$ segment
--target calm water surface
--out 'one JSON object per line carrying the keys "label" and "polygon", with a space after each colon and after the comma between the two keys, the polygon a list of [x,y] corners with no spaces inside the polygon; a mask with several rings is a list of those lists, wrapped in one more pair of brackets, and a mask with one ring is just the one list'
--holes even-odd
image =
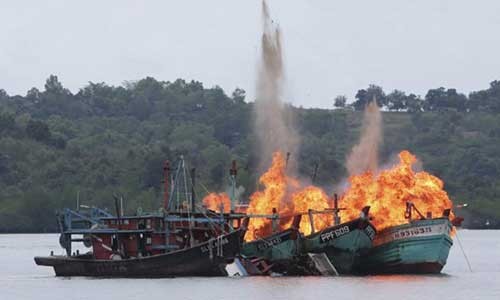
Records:
{"label": "calm water surface", "polygon": [[308,277],[286,278],[273,277],[231,278],[185,278],[163,279],[101,279],[77,277],[73,278],[56,278],[51,268],[35,266],[33,259],[34,255],[48,255],[51,250],[63,254],[58,245],[58,235],[50,234],[0,235],[0,299],[45,299],[49,300],[68,299],[246,299],[359,299],[366,298],[370,300],[379,299],[389,300],[396,299],[469,299],[500,299],[500,231],[477,231],[461,230],[458,234],[473,269],[471,273],[456,240],[442,275],[428,276],[378,276],[356,277]]}

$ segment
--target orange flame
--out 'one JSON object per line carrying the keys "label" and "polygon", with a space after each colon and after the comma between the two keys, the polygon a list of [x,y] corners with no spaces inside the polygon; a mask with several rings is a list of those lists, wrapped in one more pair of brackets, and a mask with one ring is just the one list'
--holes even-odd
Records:
{"label": "orange flame", "polygon": [[[271,214],[274,209],[278,209],[286,194],[287,182],[287,178],[285,174],[286,163],[282,153],[280,152],[273,153],[272,166],[259,178],[259,183],[264,186],[264,190],[254,192],[250,197],[250,202],[247,211],[248,214]],[[258,237],[261,237],[267,235],[272,232],[272,223],[269,219],[255,217],[257,218],[250,218],[248,229],[245,238],[248,241],[254,240]]]}
{"label": "orange flame", "polygon": [[[377,174],[371,172],[350,176],[349,181],[350,185],[341,198],[341,205],[346,209],[341,212],[342,221],[348,221],[358,218],[362,208],[367,205],[371,206],[372,223],[380,230],[392,226],[402,224],[408,221],[405,217],[406,203],[411,201],[424,216],[431,212],[433,217],[442,216],[443,210],[452,208],[452,203],[443,188],[444,184],[440,179],[425,172],[415,172],[411,167],[418,161],[409,151],[402,151],[399,155],[400,162],[392,167]],[[271,167],[262,175],[259,182],[264,188],[253,193],[250,197],[250,202],[246,213],[251,216],[245,240],[250,241],[267,236],[278,230],[285,230],[291,226],[293,215],[304,214],[300,223],[300,231],[306,235],[312,233],[311,220],[307,214],[309,210],[316,211],[323,211],[330,207],[331,200],[322,189],[314,186],[303,186],[295,179],[286,175],[286,162],[284,156],[281,152],[275,152],[273,156]],[[314,229],[319,231],[333,224],[333,213],[313,214]],[[273,214],[273,209],[276,214],[273,229],[273,219],[269,217]]]}
{"label": "orange flame", "polygon": [[203,204],[209,209],[217,212],[221,212],[221,208],[223,207],[223,212],[229,213],[231,208],[231,202],[229,196],[225,193],[218,193],[212,192],[203,198]]}
{"label": "orange flame", "polygon": [[[280,219],[276,219],[275,224],[277,230],[283,230],[289,228],[291,224],[291,217],[296,214],[303,213],[307,213],[309,209],[316,210],[321,210],[328,208],[329,198],[320,188],[310,186],[300,189],[300,184],[297,180],[286,175],[286,162],[283,153],[276,151],[273,155],[272,166],[260,177],[259,181],[265,189],[254,192],[250,197],[250,201],[249,206],[246,212],[251,215],[271,215],[274,208],[277,215]],[[272,234],[273,230],[273,223],[272,219],[263,217],[252,217],[250,220],[245,240],[250,241]],[[313,217],[315,229],[320,230],[331,224],[332,216],[324,214],[318,214]],[[300,230],[306,234],[311,232],[310,220],[306,217],[303,217],[300,224]]]}
{"label": "orange flame", "polygon": [[452,208],[452,203],[443,188],[444,184],[440,179],[426,172],[416,172],[411,168],[417,161],[416,157],[406,150],[399,154],[399,163],[391,168],[381,171],[377,176],[370,172],[349,177],[350,186],[345,192],[341,199],[346,210],[341,213],[344,221],[358,218],[360,209],[367,205],[371,206],[370,213],[373,217],[372,222],[379,231],[388,227],[405,223],[408,221],[405,217],[406,203],[411,201],[424,216],[429,212],[435,217],[441,216],[444,209]]}
{"label": "orange flame", "polygon": [[[292,195],[292,200],[294,207],[294,213],[307,213],[309,209],[316,211],[322,211],[329,208],[329,198],[325,192],[320,188],[313,186],[308,186]],[[333,214],[328,213],[326,214],[317,214],[313,216],[314,230],[321,230],[333,224]],[[301,218],[300,227],[300,231],[306,235],[311,234],[312,230],[310,223],[310,219],[305,216]]]}

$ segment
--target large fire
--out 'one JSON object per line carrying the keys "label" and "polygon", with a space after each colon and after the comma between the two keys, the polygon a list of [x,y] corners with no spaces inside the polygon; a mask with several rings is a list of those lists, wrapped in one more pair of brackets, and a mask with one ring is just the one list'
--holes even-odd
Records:
{"label": "large fire", "polygon": [[225,193],[217,193],[213,192],[205,196],[202,201],[204,206],[208,209],[218,212],[226,212],[226,213],[230,212],[231,206],[231,202],[229,196]]}
{"label": "large fire", "polygon": [[[452,208],[452,203],[443,187],[443,182],[438,178],[425,172],[415,172],[411,167],[418,161],[409,151],[402,151],[399,155],[400,162],[388,169],[384,170],[377,174],[371,172],[350,176],[349,181],[349,186],[341,197],[340,206],[346,209],[341,212],[342,221],[345,222],[359,217],[361,209],[367,205],[371,206],[370,213],[372,217],[372,222],[376,227],[378,231],[391,226],[406,223],[405,212],[407,202],[412,202],[419,211],[426,216],[429,212],[433,217],[442,216],[443,210]],[[272,166],[261,176],[259,181],[264,188],[251,195],[249,206],[246,213],[252,215],[271,215],[274,208],[279,219],[275,223],[275,230],[283,230],[289,228],[291,224],[291,216],[298,214],[304,214],[300,224],[300,231],[306,235],[311,233],[310,219],[307,214],[309,210],[322,211],[330,207],[331,199],[321,188],[313,186],[302,187],[298,181],[286,175],[286,162],[284,156],[280,151],[273,154]],[[271,218],[253,217],[250,221],[245,240],[250,241],[272,234],[273,230],[273,222]],[[314,215],[314,230],[321,230],[333,224],[333,213],[328,213]]]}
{"label": "large fire", "polygon": [[443,210],[452,208],[452,203],[443,188],[444,184],[440,179],[426,172],[415,172],[411,167],[418,161],[409,151],[402,151],[399,155],[399,163],[388,169],[382,171],[376,175],[370,172],[358,175],[350,176],[349,181],[350,185],[341,198],[341,205],[347,209],[342,212],[343,222],[357,217],[361,208],[367,205],[371,206],[370,213],[372,217],[372,222],[378,230],[407,222],[405,215],[406,203],[411,201],[424,216],[431,212],[433,217],[442,216]]}
{"label": "large fire", "polygon": [[[301,188],[299,181],[286,175],[286,161],[282,152],[274,152],[271,167],[260,177],[259,181],[263,186],[263,190],[258,190],[250,196],[250,202],[247,210],[247,214],[260,215],[272,215],[274,208],[280,219],[275,221],[275,226],[280,230],[289,228],[292,220],[291,215],[307,213],[309,209],[316,210],[323,210],[328,207],[329,200],[327,195],[319,188],[312,186]],[[273,222],[271,218],[261,217],[252,217],[250,220],[245,240],[250,241],[270,235],[273,231]],[[313,217],[315,229],[320,230],[331,224],[332,215],[318,214]],[[300,224],[300,230],[307,234],[311,232],[311,228],[309,218],[303,217]]]}
{"label": "large fire", "polygon": [[[292,195],[292,202],[294,206],[294,213],[306,213],[309,209],[323,211],[329,208],[329,198],[325,192],[320,188],[313,186],[308,186]],[[317,214],[313,216],[315,230],[321,230],[333,224],[333,213],[327,213],[325,214]],[[300,231],[306,235],[310,234],[312,229],[310,223],[309,217],[302,217],[300,224]]]}

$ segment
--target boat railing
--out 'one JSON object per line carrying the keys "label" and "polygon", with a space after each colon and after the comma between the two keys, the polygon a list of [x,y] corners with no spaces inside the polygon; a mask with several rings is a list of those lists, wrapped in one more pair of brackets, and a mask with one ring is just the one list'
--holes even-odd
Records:
{"label": "boat railing", "polygon": [[113,217],[111,214],[104,210],[94,207],[89,207],[88,209],[82,210],[74,210],[66,208],[56,214],[59,222],[61,232],[68,231],[75,229],[88,229],[94,225],[102,223],[102,219],[108,217]]}

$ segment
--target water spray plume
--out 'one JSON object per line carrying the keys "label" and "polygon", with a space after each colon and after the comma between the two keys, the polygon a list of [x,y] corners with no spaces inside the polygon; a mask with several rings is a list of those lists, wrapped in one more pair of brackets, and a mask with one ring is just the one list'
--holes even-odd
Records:
{"label": "water spray plume", "polygon": [[[260,160],[259,170],[262,171],[269,165],[272,153],[282,149],[294,153],[298,152],[299,137],[293,125],[291,113],[287,107],[283,104],[283,90],[285,79],[285,74],[281,34],[281,30],[271,19],[266,1],[262,1],[262,30],[260,56],[257,69],[256,92],[256,100],[254,108],[254,128],[257,138],[258,153],[260,154]],[[294,167],[292,164],[291,168],[293,171]]]}
{"label": "water spray plume", "polygon": [[353,148],[347,159],[346,166],[350,176],[368,171],[376,172],[378,167],[378,155],[379,147],[382,141],[382,118],[380,110],[375,100],[375,99],[367,105],[365,109],[362,126],[362,132],[359,143],[355,146]]}
{"label": "water spray plume", "polygon": [[[284,230],[290,228],[293,216],[297,214],[307,214],[309,210],[320,211],[330,208],[331,199],[321,188],[302,184],[290,174],[295,174],[294,166],[287,166],[287,160],[282,150],[297,153],[299,142],[298,134],[287,116],[289,112],[283,104],[284,64],[282,50],[281,31],[271,20],[267,3],[262,1],[262,23],[261,54],[258,69],[256,100],[254,108],[255,118],[255,129],[261,160],[259,170],[263,172],[259,180],[260,188],[250,196],[249,206],[246,212],[251,217],[245,237],[246,242],[271,235],[276,230]],[[389,226],[406,223],[404,216],[407,201],[411,201],[423,212],[439,216],[443,210],[452,207],[451,201],[443,188],[443,181],[425,172],[414,172],[412,168],[416,161],[415,157],[407,151],[400,152],[400,163],[378,174],[378,150],[382,140],[382,117],[378,106],[374,100],[366,106],[364,115],[361,138],[348,157],[346,165],[350,175],[349,180],[350,185],[341,197],[341,204],[346,210],[342,211],[341,215],[344,222],[358,218],[361,210],[365,205],[370,205],[374,223],[380,230]],[[318,231],[333,225],[333,213],[314,214],[314,229]],[[311,234],[309,216],[304,216],[299,225],[301,233]],[[268,217],[275,213],[279,218],[273,226],[273,219]],[[220,201],[220,194],[214,201]]]}

